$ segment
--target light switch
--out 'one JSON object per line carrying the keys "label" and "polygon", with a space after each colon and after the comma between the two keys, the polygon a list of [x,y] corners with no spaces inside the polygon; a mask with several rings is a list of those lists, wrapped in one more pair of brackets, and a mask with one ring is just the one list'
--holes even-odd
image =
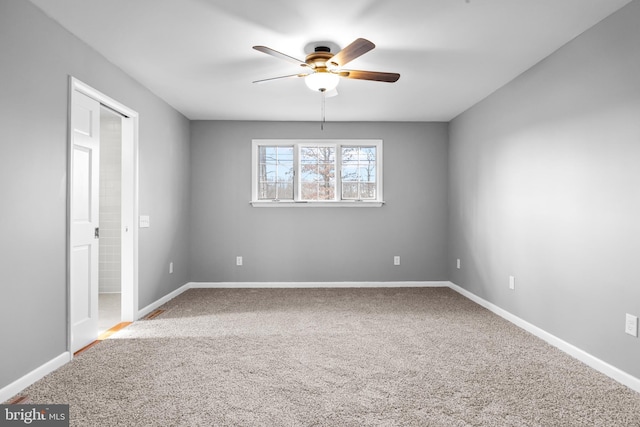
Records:
{"label": "light switch", "polygon": [[149,228],[150,226],[150,217],[147,215],[140,215],[139,220],[139,227],[142,228]]}
{"label": "light switch", "polygon": [[625,333],[626,333],[635,337],[638,337],[638,317],[627,313],[626,315],[625,324]]}

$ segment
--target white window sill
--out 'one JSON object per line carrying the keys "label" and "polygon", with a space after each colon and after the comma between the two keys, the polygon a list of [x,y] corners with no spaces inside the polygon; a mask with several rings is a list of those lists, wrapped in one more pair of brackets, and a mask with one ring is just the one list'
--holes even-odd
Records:
{"label": "white window sill", "polygon": [[270,208],[275,207],[291,207],[295,208],[302,207],[346,207],[369,208],[382,207],[385,202],[375,201],[296,201],[265,201],[261,200],[259,201],[251,201],[250,204],[254,207],[266,207]]}

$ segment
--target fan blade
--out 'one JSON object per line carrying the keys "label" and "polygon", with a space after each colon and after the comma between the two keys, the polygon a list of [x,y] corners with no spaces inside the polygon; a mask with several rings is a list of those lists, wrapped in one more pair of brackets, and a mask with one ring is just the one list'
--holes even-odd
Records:
{"label": "fan blade", "polygon": [[369,80],[374,81],[394,83],[400,78],[400,74],[396,73],[380,72],[371,71],[353,70],[344,70],[339,72],[339,76],[354,79]]}
{"label": "fan blade", "polygon": [[328,67],[341,67],[360,56],[375,48],[374,44],[368,40],[362,38],[358,38],[353,42],[328,60]]}
{"label": "fan blade", "polygon": [[281,59],[291,62],[304,67],[309,66],[305,62],[270,48],[265,46],[253,46],[254,49],[264,53],[275,57]]}
{"label": "fan blade", "polygon": [[253,81],[252,83],[263,83],[275,80],[282,79],[297,77],[304,77],[308,75],[309,74],[302,73],[300,74],[295,74],[270,78]]}

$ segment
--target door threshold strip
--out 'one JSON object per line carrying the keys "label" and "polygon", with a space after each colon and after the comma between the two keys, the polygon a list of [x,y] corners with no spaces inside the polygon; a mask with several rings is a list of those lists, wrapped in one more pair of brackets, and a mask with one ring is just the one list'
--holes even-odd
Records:
{"label": "door threshold strip", "polygon": [[98,336],[97,341],[101,341],[109,338],[110,336],[123,329],[130,325],[133,322],[122,322],[118,324],[107,330],[100,335]]}
{"label": "door threshold strip", "polygon": [[74,357],[75,357],[89,349],[97,344],[101,341],[108,339],[112,335],[130,325],[133,322],[122,322],[100,334],[97,339],[74,353]]}
{"label": "door threshold strip", "polygon": [[150,313],[145,317],[144,316],[143,320],[149,320],[153,319],[161,314],[165,312],[165,310],[161,309],[157,309]]}
{"label": "door threshold strip", "polygon": [[16,396],[15,398],[8,402],[9,405],[13,405],[26,403],[27,399],[28,401],[28,396],[24,395],[22,396]]}

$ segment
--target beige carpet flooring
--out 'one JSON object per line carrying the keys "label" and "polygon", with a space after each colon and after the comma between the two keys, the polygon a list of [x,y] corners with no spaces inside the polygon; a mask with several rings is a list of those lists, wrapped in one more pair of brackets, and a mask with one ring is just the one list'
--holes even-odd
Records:
{"label": "beige carpet flooring", "polygon": [[69,403],[72,426],[589,426],[640,426],[640,395],[601,374],[447,288],[373,289],[249,289],[189,290],[164,306],[165,312],[152,320],[140,320],[108,340],[102,342],[24,391],[31,403]]}

